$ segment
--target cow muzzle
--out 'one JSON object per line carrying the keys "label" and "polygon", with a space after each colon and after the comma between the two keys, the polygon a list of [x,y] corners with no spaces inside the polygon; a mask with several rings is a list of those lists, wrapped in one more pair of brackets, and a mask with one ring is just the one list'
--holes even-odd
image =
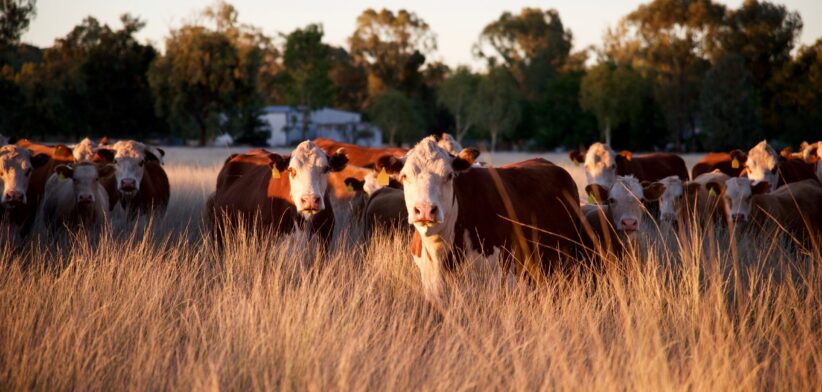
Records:
{"label": "cow muzzle", "polygon": [[77,203],[80,205],[85,205],[85,206],[93,204],[95,201],[94,195],[92,194],[79,194],[77,197]]}
{"label": "cow muzzle", "polygon": [[735,223],[742,223],[747,222],[747,214],[741,213],[735,213],[731,214],[731,220]]}
{"label": "cow muzzle", "polygon": [[419,204],[413,208],[413,212],[411,218],[413,224],[418,225],[425,227],[430,227],[436,225],[439,221],[438,216],[439,210],[436,205],[426,204]]}
{"label": "cow muzzle", "polygon": [[638,229],[639,224],[638,223],[638,219],[634,218],[622,218],[620,222],[621,224],[621,229],[628,234],[635,233]]}
{"label": "cow muzzle", "polygon": [[136,179],[127,178],[123,178],[120,182],[119,186],[119,190],[124,193],[129,194],[134,193],[138,191]]}
{"label": "cow muzzle", "polygon": [[4,194],[2,202],[3,206],[7,208],[13,208],[22,205],[26,204],[26,196],[24,193],[16,191],[9,191]]}
{"label": "cow muzzle", "polygon": [[310,215],[316,214],[323,210],[322,198],[316,195],[311,194],[302,196],[299,201],[299,212]]}

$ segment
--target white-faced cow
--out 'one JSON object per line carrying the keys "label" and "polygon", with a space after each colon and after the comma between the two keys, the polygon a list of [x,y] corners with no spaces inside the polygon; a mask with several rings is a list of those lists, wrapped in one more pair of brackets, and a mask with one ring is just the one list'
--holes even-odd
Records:
{"label": "white-faced cow", "polygon": [[816,177],[813,165],[806,162],[802,159],[796,158],[786,158],[781,156],[764,140],[749,150],[745,164],[745,170],[743,173],[756,184],[760,182],[767,182],[770,186],[772,192],[782,185],[809,179],[813,179]]}
{"label": "white-faced cow", "polygon": [[0,204],[3,208],[0,212],[0,227],[4,241],[11,243],[13,249],[18,247],[31,228],[36,214],[39,197],[31,192],[30,184],[34,170],[46,166],[51,160],[49,156],[45,154],[33,155],[30,150],[12,145],[0,147],[0,185],[2,185],[2,194],[0,194]]}
{"label": "white-faced cow", "polygon": [[694,221],[701,224],[712,221],[721,211],[721,199],[718,195],[707,190],[706,183],[713,182],[724,184],[730,177],[716,168],[713,172],[701,174],[691,181],[684,182],[676,176],[671,176],[656,182],[662,186],[663,192],[659,200],[659,220],[664,223],[686,223]]}
{"label": "white-faced cow", "polygon": [[97,231],[106,219],[108,208],[108,195],[99,179],[114,173],[115,167],[111,165],[104,165],[98,170],[98,166],[87,160],[73,165],[61,165],[56,168],[54,173],[47,182],[42,207],[42,216],[44,224],[52,230],[60,228],[72,229],[78,227],[91,231]]}
{"label": "white-faced cow", "polygon": [[329,173],[344,170],[348,158],[341,152],[330,155],[310,141],[303,141],[288,157],[262,150],[253,150],[243,154],[234,154],[227,159],[218,176],[216,191],[211,201],[215,232],[219,237],[224,221],[230,224],[247,223],[256,223],[263,228],[272,229],[278,233],[289,233],[306,224],[309,232],[318,234],[323,245],[327,243],[333,233],[334,215],[329,199],[328,184]]}
{"label": "white-faced cow", "polygon": [[608,189],[612,186],[618,176],[625,176],[632,175],[640,181],[657,181],[669,176],[676,176],[683,180],[689,180],[688,169],[683,159],[676,154],[664,153],[652,153],[635,156],[627,151],[616,153],[609,145],[600,143],[593,143],[584,155],[578,151],[570,151],[569,158],[576,163],[583,161],[588,185],[596,184]]}
{"label": "white-faced cow", "polygon": [[476,149],[464,149],[455,157],[437,145],[437,137],[426,137],[407,153],[404,161],[392,156],[386,156],[378,160],[379,165],[398,175],[403,185],[404,199],[409,221],[415,229],[411,252],[418,267],[426,296],[433,301],[444,300],[445,274],[463,262],[466,255],[482,256],[506,276],[512,269],[498,257],[502,251],[514,258],[514,270],[538,278],[540,274],[560,266],[561,261],[573,245],[577,232],[579,200],[576,185],[570,175],[562,168],[542,159],[534,159],[494,168],[472,167],[473,161],[479,153]]}
{"label": "white-faced cow", "polygon": [[102,183],[109,196],[110,209],[118,203],[124,208],[128,215],[133,218],[141,214],[147,214],[155,211],[162,213],[168,205],[170,194],[170,187],[167,175],[161,166],[164,153],[162,149],[134,141],[119,141],[109,147],[98,147],[97,154],[101,153],[105,148],[113,151],[113,163],[116,169],[114,174],[102,178]]}

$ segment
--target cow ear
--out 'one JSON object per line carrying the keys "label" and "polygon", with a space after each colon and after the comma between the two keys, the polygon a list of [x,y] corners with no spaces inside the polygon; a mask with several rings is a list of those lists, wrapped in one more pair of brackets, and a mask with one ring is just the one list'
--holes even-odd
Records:
{"label": "cow ear", "polygon": [[652,201],[656,201],[661,197],[665,190],[665,184],[658,182],[653,182],[643,187],[643,196],[645,200]]}
{"label": "cow ear", "polygon": [[752,185],[752,190],[751,188],[752,195],[762,194],[770,192],[771,188],[770,184],[766,181],[761,181],[756,184],[757,185]]}
{"label": "cow ear", "polygon": [[43,166],[48,163],[51,159],[51,157],[47,154],[46,154],[41,153],[34,156],[30,159],[30,162],[33,168],[38,168]]}
{"label": "cow ear", "polygon": [[790,157],[793,152],[792,148],[789,146],[780,150],[780,156],[784,158],[790,158]]}
{"label": "cow ear", "polygon": [[106,136],[104,136],[100,139],[99,144],[99,145],[104,146],[109,144],[109,138]]}
{"label": "cow ear", "polygon": [[581,153],[577,150],[573,150],[569,152],[569,158],[576,167],[578,165],[585,160]]}
{"label": "cow ear", "polygon": [[348,158],[343,148],[339,148],[334,154],[329,157],[329,164],[331,171],[338,172],[344,169],[348,161]]}
{"label": "cow ear", "polygon": [[685,193],[688,195],[694,195],[698,193],[701,188],[702,187],[700,183],[694,182],[686,182],[684,187],[685,189]]}
{"label": "cow ear", "polygon": [[360,180],[356,178],[352,177],[349,177],[344,180],[344,182],[349,190],[350,191],[363,191],[365,182],[364,180]]}
{"label": "cow ear", "polygon": [[60,176],[66,178],[72,178],[73,176],[73,169],[71,166],[63,164],[64,165],[60,165],[55,168],[55,172]]}
{"label": "cow ear", "polygon": [[68,157],[73,155],[72,150],[72,149],[62,144],[57,144],[54,148],[54,155],[60,157]]}
{"label": "cow ear", "polygon": [[593,199],[597,203],[605,203],[608,198],[608,190],[604,187],[598,184],[590,184],[585,187],[585,192],[589,195],[589,199]]}
{"label": "cow ear", "polygon": [[737,161],[739,165],[744,166],[747,160],[747,154],[740,150],[737,149],[733,150],[729,153],[732,159]]}
{"label": "cow ear", "polygon": [[160,162],[158,163],[163,164],[164,151],[162,149],[152,146],[146,146],[146,160]]}
{"label": "cow ear", "polygon": [[621,151],[620,151],[618,155],[619,155],[626,159],[626,160],[631,161],[632,159],[632,152],[631,152],[627,150],[623,150]]}
{"label": "cow ear", "polygon": [[275,153],[271,153],[268,155],[269,159],[269,167],[273,168],[276,167],[279,172],[285,171],[288,167],[290,159],[290,156],[286,156],[284,157]]}
{"label": "cow ear", "polygon": [[456,172],[468,170],[473,164],[475,160],[480,154],[479,150],[472,148],[464,148],[459,154],[452,162],[452,167]]}
{"label": "cow ear", "polygon": [[378,173],[384,169],[385,169],[387,173],[394,174],[399,173],[402,169],[404,164],[403,160],[394,156],[389,154],[381,156],[375,161],[375,168]]}
{"label": "cow ear", "polygon": [[109,163],[114,161],[115,155],[112,150],[102,148],[98,148],[95,152],[93,159],[92,157],[93,162],[102,162]]}
{"label": "cow ear", "polygon": [[113,163],[109,163],[105,165],[104,165],[98,169],[98,176],[101,177],[109,177],[115,173],[116,171],[116,165],[112,164]]}
{"label": "cow ear", "polygon": [[718,195],[722,194],[722,193],[724,189],[724,184],[715,181],[711,181],[707,183],[706,182],[705,186],[707,190],[711,193]]}

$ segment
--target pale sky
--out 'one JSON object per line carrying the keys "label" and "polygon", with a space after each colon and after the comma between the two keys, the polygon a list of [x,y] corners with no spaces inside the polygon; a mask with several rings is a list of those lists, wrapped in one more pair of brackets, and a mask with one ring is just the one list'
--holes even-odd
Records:
{"label": "pale sky", "polygon": [[[414,12],[427,22],[437,37],[438,49],[434,57],[452,66],[460,64],[477,65],[471,49],[483,27],[505,11],[518,12],[522,7],[556,8],[565,26],[573,32],[575,50],[591,45],[600,45],[605,30],[646,0],[566,0],[538,1],[442,0],[398,1],[392,0],[374,1],[352,0],[347,1],[315,0],[231,0],[232,4],[238,9],[240,22],[261,27],[265,33],[273,36],[281,32],[287,32],[310,23],[322,23],[326,33],[325,41],[331,44],[347,46],[347,38],[354,30],[357,16],[367,8],[398,10],[404,8]],[[146,21],[148,25],[137,35],[141,39],[161,46],[169,30],[177,27],[215,1],[209,0],[38,0],[36,17],[22,40],[41,47],[51,46],[55,38],[63,37],[86,16],[91,15],[115,28],[120,28],[119,15],[128,12]],[[811,44],[822,35],[822,0],[783,0],[790,11],[799,11],[804,23],[800,43]],[[743,0],[719,1],[733,7],[738,7]]]}

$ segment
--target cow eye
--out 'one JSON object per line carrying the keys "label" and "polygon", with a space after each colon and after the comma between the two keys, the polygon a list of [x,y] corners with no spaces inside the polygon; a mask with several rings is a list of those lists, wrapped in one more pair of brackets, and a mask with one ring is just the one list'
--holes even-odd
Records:
{"label": "cow eye", "polygon": [[31,168],[26,168],[24,172],[25,175],[28,176],[31,174],[32,170]]}
{"label": "cow eye", "polygon": [[614,204],[616,203],[616,199],[612,198],[609,198],[608,201],[609,204]]}
{"label": "cow eye", "polygon": [[142,167],[144,164],[144,160],[142,160],[139,162],[139,166]]}
{"label": "cow eye", "polygon": [[400,183],[405,182],[406,178],[407,178],[405,174],[401,174],[399,178]]}
{"label": "cow eye", "polygon": [[296,172],[293,168],[289,168],[286,170],[288,170],[291,177],[294,178],[296,176]]}
{"label": "cow eye", "polygon": [[327,167],[324,167],[322,171],[323,173],[327,173],[331,171],[331,167],[329,166],[325,166]]}
{"label": "cow eye", "polygon": [[453,173],[448,173],[445,178],[446,183],[447,182],[453,180],[455,176],[456,175],[452,172]]}

